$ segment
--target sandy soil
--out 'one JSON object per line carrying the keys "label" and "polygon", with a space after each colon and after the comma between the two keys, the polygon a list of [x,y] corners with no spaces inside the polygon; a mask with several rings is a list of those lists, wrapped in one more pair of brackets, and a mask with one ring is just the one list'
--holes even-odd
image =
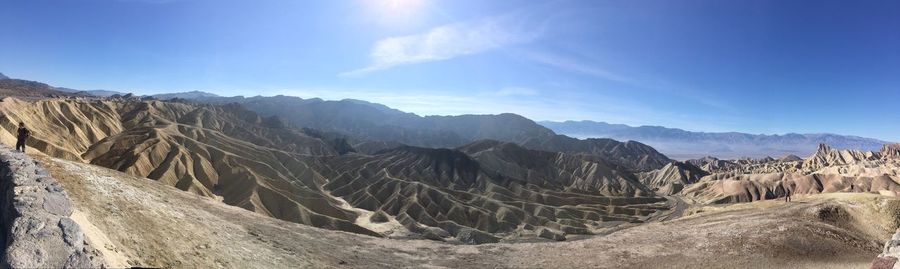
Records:
{"label": "sandy soil", "polygon": [[679,208],[684,217],[651,223],[577,241],[478,245],[455,245],[431,241],[385,239],[317,228],[274,219],[179,190],[148,179],[138,178],[104,168],[36,155],[69,192],[79,211],[78,221],[88,232],[88,238],[95,246],[103,246],[115,263],[124,261],[130,266],[193,268],[320,268],[324,267],[355,268],[649,268],[865,268],[896,228],[900,199],[869,194],[829,194],[798,198],[794,202],[768,201],[713,207]]}

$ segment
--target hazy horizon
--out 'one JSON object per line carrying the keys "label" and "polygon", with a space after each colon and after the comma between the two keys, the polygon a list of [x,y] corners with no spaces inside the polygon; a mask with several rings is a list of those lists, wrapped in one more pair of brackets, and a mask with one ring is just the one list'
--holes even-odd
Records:
{"label": "hazy horizon", "polygon": [[895,48],[900,47],[900,4],[893,2],[846,3],[835,1],[780,3],[776,1],[738,2],[700,1],[690,3],[587,1],[485,1],[365,0],[308,3],[271,1],[139,0],[37,1],[0,1],[0,22],[8,31],[0,40],[0,71],[9,76],[83,90],[101,89],[149,94],[200,90],[225,96],[284,95],[331,100],[350,98],[373,102],[420,115],[447,115],[516,113],[537,121],[589,120],[640,126],[657,126],[707,132],[739,132],[755,134],[831,133],[900,141],[900,113],[894,108],[900,97],[900,53]]}

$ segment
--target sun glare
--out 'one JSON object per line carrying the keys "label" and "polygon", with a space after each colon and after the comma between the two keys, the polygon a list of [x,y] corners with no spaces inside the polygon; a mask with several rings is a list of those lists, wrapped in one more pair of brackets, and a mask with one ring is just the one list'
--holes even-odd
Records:
{"label": "sun glare", "polygon": [[397,25],[408,24],[420,18],[426,5],[427,0],[364,0],[366,10],[372,14],[373,18],[382,24],[389,25]]}

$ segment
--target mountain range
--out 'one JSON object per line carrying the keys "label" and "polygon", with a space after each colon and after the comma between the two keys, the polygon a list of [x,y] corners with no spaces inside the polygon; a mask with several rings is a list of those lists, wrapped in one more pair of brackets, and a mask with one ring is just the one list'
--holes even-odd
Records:
{"label": "mountain range", "polygon": [[[632,126],[591,121],[538,122],[510,113],[495,115],[422,116],[397,110],[384,105],[355,99],[328,101],[317,98],[306,99],[289,96],[224,97],[203,91],[184,92],[150,95],[153,99],[164,100],[183,99],[192,102],[215,104],[236,103],[265,117],[275,116],[294,126],[345,135],[356,151],[371,153],[403,145],[437,148],[454,148],[482,139],[490,139],[517,143],[531,149],[576,153],[607,154],[618,150],[618,155],[639,152],[650,157],[640,163],[630,156],[611,157],[619,163],[640,170],[657,169],[667,164],[672,159],[685,160],[711,156],[722,159],[781,157],[790,155],[809,156],[821,142],[840,149],[876,150],[888,142],[872,138],[824,133],[771,135],[734,132],[696,132],[658,126]],[[0,78],[0,83],[13,84],[4,88],[14,88],[29,84],[33,91],[46,94],[73,94],[106,97],[125,95],[121,92],[104,90],[84,91],[49,86],[38,82]],[[623,151],[616,149],[620,143],[629,150]]]}
{"label": "mountain range", "polygon": [[818,144],[824,143],[836,148],[843,149],[877,150],[889,142],[871,138],[823,133],[819,134],[801,134],[791,133],[780,135],[751,134],[735,132],[695,132],[659,126],[640,126],[636,127],[620,124],[610,124],[605,122],[585,121],[566,121],[562,122],[542,121],[540,124],[558,133],[580,138],[599,137],[620,140],[633,140],[648,144],[666,155],[676,159],[689,159],[710,156],[725,159],[735,159],[745,157],[757,158],[770,157],[780,157],[790,155],[809,156],[815,152]]}
{"label": "mountain range", "polygon": [[169,93],[150,95],[153,97],[160,100],[166,100],[178,98],[185,99],[208,98],[215,97],[219,97],[218,95],[206,92],[200,91],[191,91],[187,92]]}

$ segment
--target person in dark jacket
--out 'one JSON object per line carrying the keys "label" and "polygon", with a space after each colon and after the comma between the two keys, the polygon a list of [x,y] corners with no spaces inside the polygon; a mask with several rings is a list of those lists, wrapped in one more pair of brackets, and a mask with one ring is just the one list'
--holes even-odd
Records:
{"label": "person in dark jacket", "polygon": [[25,152],[26,141],[30,136],[30,130],[28,130],[23,122],[20,122],[19,125],[17,133],[17,137],[16,150],[18,151]]}

